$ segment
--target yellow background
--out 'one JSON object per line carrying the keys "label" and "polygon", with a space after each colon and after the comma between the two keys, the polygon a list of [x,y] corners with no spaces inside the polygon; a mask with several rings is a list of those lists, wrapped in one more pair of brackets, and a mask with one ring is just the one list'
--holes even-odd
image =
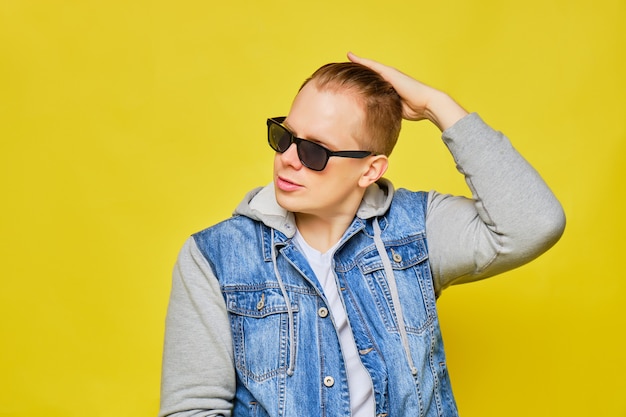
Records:
{"label": "yellow background", "polygon": [[[0,0],[0,416],[153,416],[157,413],[163,326],[172,269],[178,249],[188,235],[228,216],[248,188],[270,182],[272,154],[265,140],[265,117],[285,114],[301,81],[322,63],[344,60],[347,50],[388,63],[446,91],[493,126],[505,132],[543,175],[565,206],[569,222],[564,236],[557,246],[535,262],[497,278],[448,290],[439,303],[454,390],[462,416],[626,416],[626,298],[624,201],[626,118],[626,4],[625,0],[425,1],[320,0],[313,2],[264,1]],[[406,123],[388,175],[397,186],[456,193],[468,192],[434,126]]]}

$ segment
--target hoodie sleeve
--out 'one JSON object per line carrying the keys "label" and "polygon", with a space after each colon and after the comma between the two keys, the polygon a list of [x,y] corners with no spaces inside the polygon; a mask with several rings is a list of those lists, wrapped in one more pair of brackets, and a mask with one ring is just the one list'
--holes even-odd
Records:
{"label": "hoodie sleeve", "polygon": [[183,246],[173,272],[173,281],[167,315],[162,369],[160,417],[168,416],[187,417],[230,416],[235,390],[235,379],[230,326],[225,304],[219,285],[208,263],[197,247],[193,238],[189,238]]}
{"label": "hoodie sleeve", "polygon": [[465,117],[443,132],[442,137],[457,164],[457,168],[464,176],[472,194],[472,199],[431,192],[429,196],[426,225],[431,265],[437,293],[450,285],[483,279],[525,264],[544,252],[557,242],[564,230],[565,218],[561,205],[540,176],[514,148],[505,136],[487,126],[475,112]]}

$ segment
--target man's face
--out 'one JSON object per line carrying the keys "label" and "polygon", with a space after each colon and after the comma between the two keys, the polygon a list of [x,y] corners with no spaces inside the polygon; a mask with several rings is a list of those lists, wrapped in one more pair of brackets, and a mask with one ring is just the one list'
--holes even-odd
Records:
{"label": "man's face", "polygon": [[[297,155],[296,145],[292,144],[288,150],[282,154],[276,153],[274,163],[274,182],[277,201],[284,208],[295,213],[309,214],[329,218],[339,215],[353,216],[362,197],[363,189],[359,187],[359,178],[367,169],[369,158],[359,159],[331,157],[323,171],[314,171],[303,166]],[[364,134],[363,124],[364,112],[361,105],[349,94],[324,91],[318,91],[313,80],[303,87],[296,97],[288,116],[284,123],[296,136],[316,142],[332,151],[347,150],[362,150],[357,139]]]}

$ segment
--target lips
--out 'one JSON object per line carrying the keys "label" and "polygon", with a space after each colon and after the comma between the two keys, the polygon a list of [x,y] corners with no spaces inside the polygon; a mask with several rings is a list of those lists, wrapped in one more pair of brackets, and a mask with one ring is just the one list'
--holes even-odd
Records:
{"label": "lips", "polygon": [[287,179],[283,177],[277,175],[276,179],[275,184],[277,188],[283,191],[293,191],[298,190],[302,188],[302,186]]}

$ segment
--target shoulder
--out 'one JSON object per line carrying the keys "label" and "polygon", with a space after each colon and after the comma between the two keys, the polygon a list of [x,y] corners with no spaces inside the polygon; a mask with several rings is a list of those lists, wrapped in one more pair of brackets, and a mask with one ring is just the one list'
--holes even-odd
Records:
{"label": "shoulder", "polygon": [[401,216],[406,216],[413,219],[416,216],[425,217],[429,197],[429,193],[424,191],[413,191],[402,188],[398,188],[395,192],[389,211],[392,215]]}
{"label": "shoulder", "polygon": [[193,234],[192,237],[198,247],[205,255],[209,252],[236,250],[240,253],[244,247],[259,240],[262,229],[262,223],[244,216],[236,215],[230,218],[198,232]]}

